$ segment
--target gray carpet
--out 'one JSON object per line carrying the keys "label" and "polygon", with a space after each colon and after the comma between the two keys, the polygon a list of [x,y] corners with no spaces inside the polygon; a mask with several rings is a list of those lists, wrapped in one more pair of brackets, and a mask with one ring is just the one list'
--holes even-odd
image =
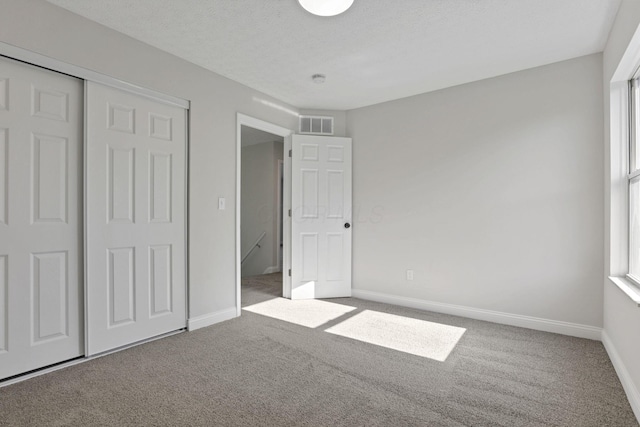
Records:
{"label": "gray carpet", "polygon": [[[247,311],[239,318],[193,332],[176,335],[0,389],[0,425],[21,426],[121,426],[132,425],[175,426],[519,426],[634,426],[638,425],[601,342],[592,341],[364,301],[350,298],[329,301],[356,308],[314,329]],[[467,329],[444,362],[325,332],[366,310]],[[278,274],[244,279],[243,284],[243,306],[251,306],[281,295]]]}

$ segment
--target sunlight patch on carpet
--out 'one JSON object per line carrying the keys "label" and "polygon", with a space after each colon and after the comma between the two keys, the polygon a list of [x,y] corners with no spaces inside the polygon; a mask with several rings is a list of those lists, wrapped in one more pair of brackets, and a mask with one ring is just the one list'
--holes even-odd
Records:
{"label": "sunlight patch on carpet", "polygon": [[245,310],[257,314],[265,316],[311,328],[315,328],[324,324],[356,309],[355,307],[318,300],[291,300],[283,298],[277,298],[242,308]]}
{"label": "sunlight patch on carpet", "polygon": [[467,329],[463,328],[380,312],[365,310],[336,325],[326,329],[326,332],[403,352],[444,362]]}

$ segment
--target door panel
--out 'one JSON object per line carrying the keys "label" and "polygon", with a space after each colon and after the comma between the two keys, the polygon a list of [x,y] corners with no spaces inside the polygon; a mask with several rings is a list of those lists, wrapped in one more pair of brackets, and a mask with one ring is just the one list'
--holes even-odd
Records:
{"label": "door panel", "polygon": [[31,168],[33,175],[32,194],[33,198],[32,205],[33,209],[32,216],[34,223],[53,222],[59,222],[66,223],[67,219],[67,174],[67,142],[67,138],[45,135],[33,134],[32,147],[32,163]]}
{"label": "door panel", "polygon": [[135,300],[136,293],[134,252],[135,248],[131,247],[127,248],[108,249],[109,257],[107,271],[107,283],[109,290],[109,297],[107,302],[109,311],[109,317],[108,326],[111,327],[132,323],[136,321],[135,311],[136,307]]}
{"label": "door panel", "polygon": [[108,193],[108,204],[107,209],[109,217],[109,223],[123,223],[132,224],[134,221],[134,208],[135,204],[134,181],[135,148],[119,149],[109,146],[107,177]]}
{"label": "door panel", "polygon": [[68,318],[67,302],[65,297],[68,293],[67,270],[67,259],[66,252],[53,252],[49,253],[32,254],[32,290],[33,336],[34,342],[38,343],[67,336],[68,332],[67,328]]}
{"label": "door panel", "polygon": [[292,139],[292,219],[291,224],[292,236],[291,299],[345,297],[351,294],[351,139],[319,136],[294,135]]}
{"label": "door panel", "polygon": [[82,216],[80,196],[82,192],[81,163],[83,88],[80,80],[0,57],[0,379],[77,357],[84,353],[82,307],[81,266]]}
{"label": "door panel", "polygon": [[150,187],[150,205],[149,214],[150,216],[149,221],[159,223],[171,223],[171,191],[172,169],[172,158],[171,154],[150,152],[150,175],[149,179]]}
{"label": "door panel", "polygon": [[158,245],[149,247],[149,258],[150,262],[149,271],[151,275],[150,280],[150,299],[151,303],[150,310],[150,316],[153,317],[172,312],[173,308],[172,288],[171,265],[172,262],[171,245]]}
{"label": "door panel", "polygon": [[8,326],[8,316],[9,312],[8,307],[8,292],[7,269],[7,255],[0,255],[0,360],[3,360],[2,354],[7,352]]}
{"label": "door panel", "polygon": [[6,225],[7,221],[8,199],[8,182],[7,178],[9,169],[8,162],[9,162],[8,151],[8,128],[0,128],[0,225]]}
{"label": "door panel", "polygon": [[87,83],[88,123],[87,180],[88,351],[91,355],[186,327],[185,219],[186,173],[186,110],[94,83]]}

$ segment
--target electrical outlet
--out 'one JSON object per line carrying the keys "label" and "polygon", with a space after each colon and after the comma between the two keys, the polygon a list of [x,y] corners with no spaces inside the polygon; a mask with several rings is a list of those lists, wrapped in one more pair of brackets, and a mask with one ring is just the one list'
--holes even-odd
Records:
{"label": "electrical outlet", "polygon": [[414,271],[412,270],[407,270],[406,273],[406,280],[410,281],[414,280]]}

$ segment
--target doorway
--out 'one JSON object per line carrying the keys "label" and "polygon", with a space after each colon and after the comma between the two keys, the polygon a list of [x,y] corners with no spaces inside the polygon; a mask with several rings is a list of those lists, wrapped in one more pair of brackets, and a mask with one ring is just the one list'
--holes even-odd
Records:
{"label": "doorway", "polygon": [[236,298],[237,315],[241,314],[241,300],[242,278],[279,274],[277,296],[285,296],[289,267],[288,216],[283,213],[288,211],[290,200],[290,186],[287,179],[287,155],[290,145],[291,130],[238,113],[237,120],[237,176],[236,199]]}
{"label": "doorway", "polygon": [[244,125],[241,128],[241,249],[242,256],[241,265],[241,276],[245,277],[276,273],[281,273],[280,257],[279,253],[283,243],[280,235],[282,202],[279,165],[283,162],[284,141],[283,137]]}

